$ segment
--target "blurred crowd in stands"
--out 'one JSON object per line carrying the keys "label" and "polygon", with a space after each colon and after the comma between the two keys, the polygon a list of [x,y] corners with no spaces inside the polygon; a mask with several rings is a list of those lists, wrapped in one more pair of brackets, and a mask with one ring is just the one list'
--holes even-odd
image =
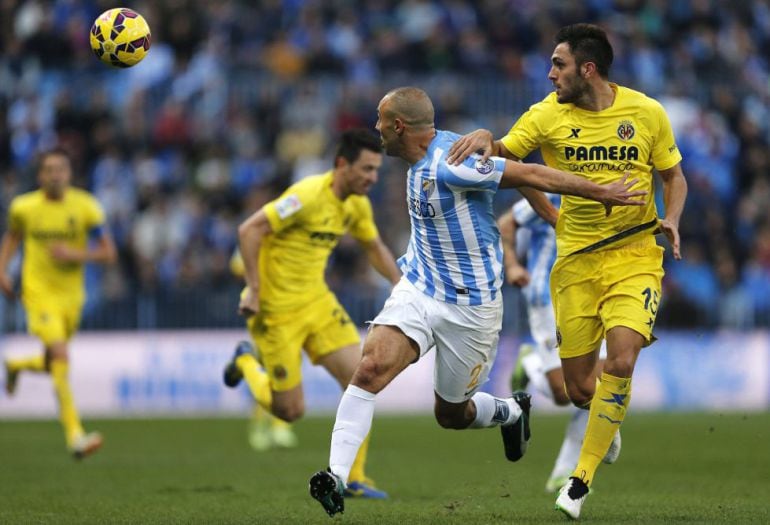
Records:
{"label": "blurred crowd in stands", "polygon": [[[156,318],[177,308],[204,312],[194,322],[212,325],[234,323],[238,281],[229,275],[228,260],[236,244],[236,224],[297,178],[329,169],[336,135],[350,126],[374,126],[377,102],[388,88],[408,84],[423,86],[435,99],[439,126],[461,132],[485,126],[501,137],[522,111],[551,91],[547,76],[554,32],[562,25],[582,21],[599,23],[610,32],[616,55],[610,79],[658,98],[667,108],[676,132],[690,192],[682,227],[684,261],[668,262],[660,326],[749,327],[770,325],[770,1],[672,0],[537,0],[368,0],[159,0],[124,3],[142,13],[152,27],[152,49],[143,63],[129,70],[109,69],[94,58],[87,39],[92,19],[114,3],[101,0],[1,0],[0,5],[0,207],[4,216],[11,197],[34,187],[35,153],[59,142],[73,153],[78,185],[93,191],[104,205],[122,257],[118,268],[88,270],[92,296],[85,320],[114,306],[125,327],[161,325]],[[383,237],[397,254],[404,249],[409,229],[404,197],[405,165],[388,160],[372,196]],[[349,241],[341,243],[328,277],[349,306],[379,302],[387,291]],[[500,211],[518,196],[512,191],[499,196]],[[183,325],[185,321],[173,316],[164,324]]]}

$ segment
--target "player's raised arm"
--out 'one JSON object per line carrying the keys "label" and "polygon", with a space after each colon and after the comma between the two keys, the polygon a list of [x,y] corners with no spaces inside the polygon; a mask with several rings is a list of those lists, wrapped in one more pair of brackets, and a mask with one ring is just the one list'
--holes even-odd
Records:
{"label": "player's raised arm", "polygon": [[247,317],[259,313],[259,270],[258,261],[263,238],[267,235],[272,233],[272,228],[265,212],[261,208],[244,221],[238,228],[239,247],[244,263],[244,276],[247,286],[239,304],[239,313]]}
{"label": "player's raised arm", "polygon": [[641,206],[646,204],[646,200],[639,198],[645,196],[648,192],[640,190],[630,191],[639,179],[628,180],[628,172],[619,181],[606,185],[599,185],[576,175],[550,168],[544,165],[506,161],[505,168],[500,184],[500,188],[509,188],[521,186],[527,186],[547,192],[578,196],[594,200],[609,206],[626,205]]}

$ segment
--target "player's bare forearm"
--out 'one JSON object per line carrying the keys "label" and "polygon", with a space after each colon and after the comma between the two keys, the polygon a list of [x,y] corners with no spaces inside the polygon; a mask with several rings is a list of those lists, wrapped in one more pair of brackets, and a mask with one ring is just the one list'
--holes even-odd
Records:
{"label": "player's bare forearm", "polygon": [[21,240],[21,236],[17,233],[9,231],[4,234],[0,243],[0,273],[5,273],[9,263],[16,253],[19,247]]}
{"label": "player's bare forearm", "polygon": [[546,195],[542,191],[529,187],[524,186],[517,189],[527,200],[538,215],[552,226],[555,226],[558,219],[559,213],[558,209],[554,206]]}
{"label": "player's bare forearm", "polygon": [[117,259],[117,252],[114,242],[109,234],[105,233],[99,237],[98,241],[94,246],[82,248],[72,246],[63,242],[56,242],[49,245],[49,252],[52,258],[58,262],[64,263],[87,264],[85,263],[113,264]]}
{"label": "player's bare forearm", "polygon": [[663,182],[663,197],[665,209],[665,218],[673,222],[678,226],[684,207],[688,190],[687,183],[682,171],[680,163],[669,169],[660,172],[661,178]]}
{"label": "player's bare forearm", "polygon": [[512,210],[509,210],[498,219],[497,223],[501,236],[501,240],[503,247],[503,264],[505,271],[505,279],[509,284],[519,286],[525,286],[529,280],[527,270],[523,268],[519,262],[515,247],[517,225],[514,218]]}
{"label": "player's bare forearm", "polygon": [[512,210],[509,210],[497,219],[497,224],[500,234],[503,248],[504,266],[517,261],[517,255],[515,251],[516,225],[513,215]]}
{"label": "player's bare forearm", "polygon": [[114,264],[117,260],[117,250],[113,240],[109,234],[101,236],[96,247],[89,250],[89,256],[87,262],[93,262],[106,265]]}
{"label": "player's bare forearm", "polygon": [[502,242],[505,247],[512,244],[515,237],[516,226],[512,211],[510,209],[497,219],[497,226],[500,233]]}
{"label": "player's bare forearm", "polygon": [[401,279],[401,273],[391,252],[379,237],[368,243],[364,243],[363,245],[370,263],[380,275],[387,279],[390,283],[395,285]]}
{"label": "player's bare forearm", "polygon": [[14,298],[13,282],[6,272],[9,263],[17,251],[22,238],[19,234],[9,231],[4,234],[0,246],[0,290],[7,298]]}
{"label": "player's bare forearm", "polygon": [[681,259],[679,227],[680,220],[687,194],[687,183],[682,172],[680,164],[677,164],[670,169],[659,171],[663,182],[664,203],[666,215],[660,222],[660,230],[665,234],[671,246],[675,260]]}
{"label": "player's bare forearm", "polygon": [[248,287],[255,291],[259,290],[259,273],[258,264],[262,241],[265,235],[271,234],[272,230],[265,214],[261,209],[246,219],[238,228],[239,249],[243,258],[244,266],[244,278]]}

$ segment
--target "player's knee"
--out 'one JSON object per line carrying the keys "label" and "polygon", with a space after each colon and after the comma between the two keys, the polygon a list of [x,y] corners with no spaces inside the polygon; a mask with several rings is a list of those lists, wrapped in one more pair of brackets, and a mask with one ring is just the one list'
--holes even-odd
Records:
{"label": "player's knee", "polygon": [[579,408],[586,408],[590,403],[593,397],[595,389],[593,385],[585,384],[568,384],[566,388],[566,393],[568,397],[569,401],[571,401],[573,405]]}
{"label": "player's knee", "polygon": [[634,369],[635,359],[633,355],[622,355],[611,358],[607,358],[604,364],[603,370],[604,372],[616,377],[631,377]]}
{"label": "player's knee", "polygon": [[358,366],[352,378],[351,383],[370,392],[378,392],[382,389],[381,380],[384,370],[384,366],[372,355],[365,354]]}
{"label": "player's knee", "polygon": [[286,405],[278,405],[274,404],[272,408],[272,414],[278,418],[290,423],[300,419],[304,414],[304,403],[294,403]]}
{"label": "player's knee", "polygon": [[436,401],[434,405],[434,415],[436,420],[441,427],[447,429],[463,429],[467,427],[473,418],[468,412],[469,406],[468,402],[459,404],[448,403],[436,396]]}
{"label": "player's knee", "polygon": [[566,406],[571,404],[571,400],[564,388],[560,388],[552,390],[554,403],[558,406]]}
{"label": "player's knee", "polygon": [[458,416],[458,414],[442,411],[438,408],[434,411],[435,419],[442,428],[449,429],[462,429],[467,427],[468,423],[463,418]]}
{"label": "player's knee", "polygon": [[66,343],[55,343],[46,345],[45,350],[46,361],[50,362],[51,360],[68,361],[68,349]]}

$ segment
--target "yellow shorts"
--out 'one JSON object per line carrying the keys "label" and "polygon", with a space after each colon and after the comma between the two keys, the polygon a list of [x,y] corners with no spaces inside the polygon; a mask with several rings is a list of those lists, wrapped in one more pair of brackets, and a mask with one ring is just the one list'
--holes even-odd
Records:
{"label": "yellow shorts", "polygon": [[347,346],[361,344],[358,330],[333,293],[329,292],[322,297],[295,311],[283,313],[265,313],[249,318],[247,325],[254,342],[261,352],[262,360],[271,381],[271,388],[275,391],[287,391],[301,384],[301,352],[303,348],[313,364],[317,364],[321,358]]}
{"label": "yellow shorts", "polygon": [[30,303],[25,302],[28,332],[41,340],[45,346],[56,343],[69,341],[77,330],[80,322],[82,305],[77,303],[71,305]]}
{"label": "yellow shorts", "polygon": [[654,237],[650,236],[642,240],[616,248],[558,258],[551,272],[551,294],[554,307],[560,358],[567,358],[581,356],[598,349],[607,331],[616,326],[628,327],[641,334],[647,346],[654,340],[652,332],[661,296],[661,283],[664,272],[662,266],[663,248],[656,244]]}

